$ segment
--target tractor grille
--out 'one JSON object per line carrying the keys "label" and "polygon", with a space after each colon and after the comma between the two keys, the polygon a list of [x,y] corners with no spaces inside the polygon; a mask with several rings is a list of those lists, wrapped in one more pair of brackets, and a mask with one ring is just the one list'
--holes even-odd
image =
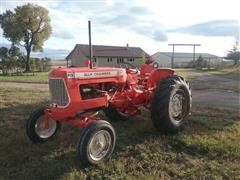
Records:
{"label": "tractor grille", "polygon": [[49,79],[49,87],[52,99],[52,102],[57,104],[57,105],[61,107],[61,106],[64,107],[68,105],[69,101],[68,93],[63,79]]}

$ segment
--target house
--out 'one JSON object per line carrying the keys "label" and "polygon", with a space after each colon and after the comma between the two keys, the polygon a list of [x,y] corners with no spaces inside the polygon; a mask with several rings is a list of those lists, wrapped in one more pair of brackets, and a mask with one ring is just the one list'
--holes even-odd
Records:
{"label": "house", "polygon": [[[175,68],[179,67],[180,68],[189,67],[193,67],[193,53],[189,53],[175,52],[174,55],[174,66]],[[171,67],[172,58],[173,54],[172,52],[157,52],[151,56],[153,60],[157,61],[160,67]],[[195,61],[201,56],[203,59],[205,63],[205,64],[214,66],[215,65],[219,64],[222,62],[222,58],[211,54],[205,53],[195,53]]]}
{"label": "house", "polygon": [[[93,66],[102,67],[119,67],[119,65],[123,62],[127,62],[132,64],[137,67],[139,67],[145,59],[147,57],[149,57],[146,52],[144,52],[141,48],[137,47],[129,47],[127,43],[127,46],[123,47],[124,46],[113,46],[97,45],[93,45],[92,48],[93,60],[92,58]],[[66,58],[66,59],[69,63],[68,64],[72,66],[76,66],[78,67],[85,66],[84,63],[86,59],[89,59],[89,45],[81,44],[77,44],[74,48]]]}

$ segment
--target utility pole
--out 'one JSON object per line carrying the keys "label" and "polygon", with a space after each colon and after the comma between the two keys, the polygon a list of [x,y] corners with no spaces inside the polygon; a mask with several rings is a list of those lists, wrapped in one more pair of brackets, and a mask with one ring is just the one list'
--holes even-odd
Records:
{"label": "utility pole", "polygon": [[174,51],[175,45],[173,45],[173,49],[171,63],[171,68],[174,68]]}
{"label": "utility pole", "polygon": [[195,60],[195,45],[193,45],[193,63],[194,69],[196,65]]}

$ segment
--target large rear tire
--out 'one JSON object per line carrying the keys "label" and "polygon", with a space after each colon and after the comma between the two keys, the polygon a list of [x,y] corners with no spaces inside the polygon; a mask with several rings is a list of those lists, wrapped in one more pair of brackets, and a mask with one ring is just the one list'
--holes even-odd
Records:
{"label": "large rear tire", "polygon": [[84,166],[95,165],[96,165],[109,158],[110,158],[111,155],[114,149],[116,141],[116,134],[114,129],[110,123],[106,121],[102,120],[98,120],[92,122],[85,127],[82,132],[79,140],[77,148],[78,152],[78,156],[80,160],[83,164]]}
{"label": "large rear tire", "polygon": [[44,126],[44,111],[45,107],[39,107],[32,112],[29,117],[26,124],[26,133],[32,142],[37,143],[42,143],[47,141],[53,138],[56,134],[60,128],[60,124],[58,121],[52,120],[49,121],[49,128],[46,129]]}
{"label": "large rear tire", "polygon": [[189,114],[191,106],[192,100],[191,93],[189,85],[182,77],[174,75],[166,78],[160,82],[158,86],[155,90],[152,100],[151,109],[151,115],[155,128],[159,131],[167,133],[176,133],[184,128],[186,121],[186,119]]}

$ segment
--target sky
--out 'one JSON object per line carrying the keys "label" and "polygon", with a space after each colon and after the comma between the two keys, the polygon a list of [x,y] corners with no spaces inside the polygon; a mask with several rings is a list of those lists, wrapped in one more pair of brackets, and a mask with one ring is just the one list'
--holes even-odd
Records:
{"label": "sky", "polygon": [[[172,47],[167,44],[176,43],[196,43],[202,45],[196,48],[196,53],[209,53],[220,56],[226,56],[226,54],[240,38],[240,15],[239,10],[240,4],[239,0],[150,0],[61,0],[20,0],[16,1],[12,0],[0,0],[0,10],[2,15],[7,9],[14,10],[15,7],[28,3],[33,3],[44,7],[49,10],[53,32],[50,38],[44,44],[44,49],[58,49],[70,51],[74,48],[75,44],[88,44],[88,20],[91,20],[92,28],[92,43],[96,45],[107,45],[126,46],[126,44],[135,47],[140,47],[148,53],[153,54],[157,52],[172,52]],[[193,47],[175,47],[175,52],[193,52]],[[1,28],[0,40],[1,44],[9,43],[2,35]]]}

